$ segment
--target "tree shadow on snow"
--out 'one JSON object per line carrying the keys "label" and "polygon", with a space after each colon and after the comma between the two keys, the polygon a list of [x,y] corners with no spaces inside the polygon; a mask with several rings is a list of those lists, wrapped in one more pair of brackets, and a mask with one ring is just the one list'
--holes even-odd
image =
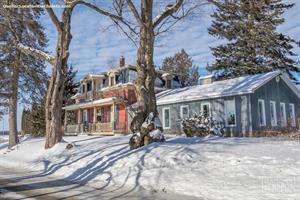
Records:
{"label": "tree shadow on snow", "polygon": [[[107,193],[114,191],[119,190],[118,195],[113,198],[117,198],[129,194],[134,191],[139,189],[139,181],[145,162],[145,156],[158,146],[158,144],[153,144],[134,150],[129,150],[127,143],[109,144],[95,150],[89,150],[84,152],[80,152],[80,156],[74,160],[72,160],[73,156],[72,154],[68,155],[64,159],[57,163],[52,164],[49,160],[43,160],[44,168],[42,172],[32,175],[17,177],[9,181],[12,183],[17,183],[26,179],[30,180],[39,177],[44,177],[53,174],[62,168],[76,163],[87,157],[92,156],[99,157],[88,163],[80,168],[76,169],[72,174],[66,177],[57,179],[37,182],[31,183],[27,185],[21,184],[17,184],[17,186],[8,186],[4,188],[11,191],[23,191],[35,189],[44,189],[63,186],[71,186],[68,188],[53,192],[45,193],[42,195],[51,195],[52,193],[65,192],[72,189],[80,188],[80,186],[85,185],[99,175],[103,175],[107,176],[106,181],[101,187],[92,188],[96,190],[101,190],[108,189],[114,184],[112,183],[113,177],[109,170],[115,163],[122,159],[125,159],[131,155],[139,153],[139,159],[135,164],[133,163],[125,177],[124,182],[116,187],[115,185],[112,190],[108,190]],[[126,184],[128,179],[133,177],[135,179],[135,183],[129,188]],[[103,153],[107,150],[111,149],[112,147],[114,151],[109,151],[109,153]],[[134,174],[131,169],[135,169]],[[36,195],[30,198],[38,197]],[[80,141],[86,141],[85,139]]]}

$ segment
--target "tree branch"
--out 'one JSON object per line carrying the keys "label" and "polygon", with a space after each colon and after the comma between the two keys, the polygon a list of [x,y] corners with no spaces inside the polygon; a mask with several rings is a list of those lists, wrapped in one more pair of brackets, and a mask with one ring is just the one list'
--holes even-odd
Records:
{"label": "tree branch", "polygon": [[35,49],[30,47],[25,46],[19,43],[17,44],[16,45],[17,49],[23,53],[29,55],[35,56],[45,61],[46,61],[52,65],[56,64],[55,63],[55,57],[52,56],[40,50]]}
{"label": "tree branch", "polygon": [[47,12],[52,21],[56,27],[58,31],[61,31],[61,23],[58,19],[56,15],[51,7],[51,5],[49,1],[50,0],[44,0],[45,5],[46,9]]}
{"label": "tree branch", "polygon": [[155,18],[153,25],[154,29],[157,26],[165,19],[169,16],[176,12],[177,12],[177,11],[181,6],[184,1],[185,0],[176,0],[176,3],[174,5],[170,6],[167,7],[165,11],[164,11],[159,15],[156,17]]}
{"label": "tree branch", "polygon": [[136,19],[139,25],[141,26],[145,25],[144,24],[135,6],[131,0],[126,0],[128,5],[131,10],[131,11]]}
{"label": "tree branch", "polygon": [[79,4],[85,5],[86,6],[92,9],[101,14],[109,17],[114,20],[123,21],[122,17],[106,11],[98,7],[97,6],[83,0],[79,0],[78,3]]}
{"label": "tree branch", "polygon": [[[117,21],[122,23],[123,24],[127,27],[129,28],[129,30],[135,34],[138,34],[132,26],[121,17],[123,16],[119,16],[112,13],[106,11],[98,7],[97,6],[83,0],[80,0],[76,3],[84,5],[88,7],[101,14],[110,18],[115,22]],[[119,24],[118,26],[120,26]]]}

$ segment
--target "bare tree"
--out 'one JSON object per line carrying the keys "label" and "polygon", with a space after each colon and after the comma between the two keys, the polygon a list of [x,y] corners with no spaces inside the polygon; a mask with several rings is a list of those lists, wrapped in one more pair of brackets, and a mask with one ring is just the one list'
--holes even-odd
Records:
{"label": "bare tree", "polygon": [[45,109],[46,127],[46,136],[45,149],[50,148],[62,140],[61,118],[62,110],[62,106],[64,87],[65,78],[67,70],[67,64],[69,56],[69,48],[72,37],[71,32],[71,18],[74,7],[80,2],[76,0],[65,0],[63,9],[61,15],[60,21],[58,17],[54,12],[50,3],[49,0],[43,0],[46,7],[46,10],[51,20],[55,26],[58,33],[57,40],[56,51],[54,56],[49,55],[46,53],[39,50],[23,46],[22,44],[18,44],[18,48],[23,52],[37,57],[46,61],[52,65],[52,75],[49,84],[47,93]]}
{"label": "bare tree", "polygon": [[[131,0],[115,0],[113,6],[115,8],[116,14],[105,11],[102,9],[85,1],[81,1],[81,3],[93,9],[103,15],[110,17],[117,26],[124,32],[126,36],[134,42],[136,41],[134,37],[136,35],[138,39],[137,62],[137,72],[138,76],[135,84],[138,104],[138,109],[134,117],[130,126],[132,132],[140,132],[143,123],[150,113],[153,113],[154,117],[159,119],[157,109],[154,86],[154,82],[156,78],[156,73],[153,61],[154,47],[155,37],[160,34],[168,31],[179,21],[190,14],[201,5],[202,0],[193,4],[192,1],[182,0],[177,0],[172,4],[167,3],[164,10],[159,13],[156,17],[152,17],[156,11],[154,7],[153,0],[140,0],[140,6],[138,6]],[[136,22],[132,23],[130,17],[126,18],[123,17],[123,12],[126,7],[128,8]],[[142,132],[140,140],[143,141],[145,134]],[[138,147],[144,145],[142,141]]]}

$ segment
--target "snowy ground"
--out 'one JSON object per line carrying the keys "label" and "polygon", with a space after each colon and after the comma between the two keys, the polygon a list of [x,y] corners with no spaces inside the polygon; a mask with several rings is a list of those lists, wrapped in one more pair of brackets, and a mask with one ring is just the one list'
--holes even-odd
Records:
{"label": "snowy ground", "polygon": [[11,167],[22,167],[32,170],[39,170],[44,174],[52,174],[72,181],[90,184],[98,188],[109,188],[109,186],[117,186],[131,188],[141,187],[150,191],[160,191],[184,194],[209,199],[293,199],[299,199],[300,195],[300,141],[291,141],[282,139],[260,138],[195,138],[173,137],[168,138],[166,142],[161,144],[155,143],[143,148],[132,151],[128,149],[128,137],[123,136],[105,137],[79,136],[77,137],[65,137],[65,141],[74,143],[76,147],[70,150],[65,149],[66,143],[61,143],[49,150],[43,150],[44,140],[40,138],[31,139],[27,137],[14,151],[7,151],[5,143],[0,145],[0,165]]}

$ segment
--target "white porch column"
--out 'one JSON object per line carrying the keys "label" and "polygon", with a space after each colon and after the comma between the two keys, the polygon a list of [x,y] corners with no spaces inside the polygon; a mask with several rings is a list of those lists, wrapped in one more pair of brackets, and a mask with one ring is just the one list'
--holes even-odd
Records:
{"label": "white porch column", "polygon": [[78,111],[78,118],[77,116],[78,120],[78,124],[81,124],[82,122],[82,112],[80,108]]}
{"label": "white porch column", "polygon": [[93,123],[94,123],[92,127],[93,127],[93,131],[96,131],[97,115],[97,111],[96,107],[94,107],[93,116]]}
{"label": "white porch column", "polygon": [[114,134],[115,126],[115,103],[112,104],[111,113],[111,119],[112,127],[112,131]]}
{"label": "white porch column", "polygon": [[84,130],[80,130],[82,121],[82,112],[80,108],[78,111],[78,116],[77,117],[78,121],[77,132],[79,133]]}
{"label": "white porch column", "polygon": [[67,116],[68,112],[69,111],[65,110],[64,115],[64,134],[68,133],[67,132]]}

